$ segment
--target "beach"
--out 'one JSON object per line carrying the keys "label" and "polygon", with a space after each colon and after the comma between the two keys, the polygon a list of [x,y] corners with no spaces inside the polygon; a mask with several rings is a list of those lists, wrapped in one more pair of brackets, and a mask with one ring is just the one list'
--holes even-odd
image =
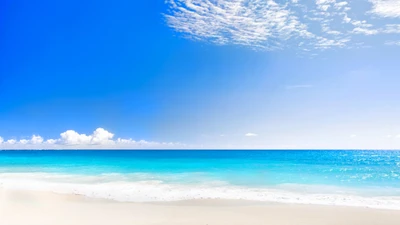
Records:
{"label": "beach", "polygon": [[0,192],[0,220],[2,225],[111,225],[126,225],[130,224],[141,225],[159,224],[168,225],[245,225],[249,224],[254,225],[262,224],[291,225],[295,224],[304,225],[330,224],[335,225],[396,225],[400,224],[400,210],[386,210],[357,207],[330,206],[292,204],[285,204],[245,201],[211,200],[193,200],[173,202],[162,202],[144,203],[122,202],[90,198],[78,195],[64,194],[57,194],[50,192],[6,189],[2,188]]}

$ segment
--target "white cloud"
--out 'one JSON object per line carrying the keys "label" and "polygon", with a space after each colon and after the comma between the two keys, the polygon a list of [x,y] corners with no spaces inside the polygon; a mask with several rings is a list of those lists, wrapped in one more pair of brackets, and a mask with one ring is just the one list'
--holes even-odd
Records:
{"label": "white cloud", "polygon": [[400,32],[400,24],[387,24],[383,30],[384,33],[393,34],[399,34]]}
{"label": "white cloud", "polygon": [[154,148],[163,147],[171,147],[178,146],[180,145],[181,147],[185,145],[179,143],[165,142],[154,142],[142,140],[137,141],[130,139],[124,139],[118,138],[116,142],[116,143],[121,145],[122,146],[127,146],[146,147],[156,147]]}
{"label": "white cloud", "polygon": [[131,143],[135,143],[135,141],[131,139],[124,139],[118,138],[117,141],[117,143],[127,144]]}
{"label": "white cloud", "polygon": [[351,137],[349,138],[354,138],[358,136],[354,134],[353,134],[349,136]]}
{"label": "white cloud", "polygon": [[300,22],[297,16],[289,9],[284,5],[279,4],[272,0],[233,0],[229,1],[197,0],[168,0],[170,11],[166,16],[168,25],[178,31],[186,34],[188,38],[199,40],[204,40],[219,44],[235,44],[269,50],[281,48],[281,42],[285,40],[300,38],[308,39],[315,36],[307,30],[307,25]]}
{"label": "white cloud", "polygon": [[373,6],[370,12],[378,16],[383,17],[391,17],[395,18],[396,17],[400,17],[400,0],[370,0]]}
{"label": "white cloud", "polygon": [[346,13],[343,18],[343,21],[346,23],[350,23],[351,22],[351,18],[348,17]]}
{"label": "white cloud", "polygon": [[51,145],[56,144],[58,140],[53,139],[49,139],[47,140],[43,143]]}
{"label": "white cloud", "polygon": [[329,8],[330,6],[331,8],[331,4],[335,3],[335,0],[316,0],[316,4],[319,9],[323,11],[327,11]]}
{"label": "white cloud", "polygon": [[24,145],[29,143],[29,140],[23,139],[22,138],[19,142],[19,143]]}
{"label": "white cloud", "polygon": [[42,137],[40,136],[33,135],[30,141],[32,144],[40,144],[44,142],[42,141],[44,141]]}
{"label": "white cloud", "polygon": [[400,46],[400,41],[388,41],[384,43],[387,45],[393,45]]}
{"label": "white cloud", "polygon": [[91,140],[93,144],[110,144],[115,143],[111,140],[114,136],[114,134],[109,132],[102,128],[99,128],[95,130],[92,136],[92,140]]}
{"label": "white cloud", "polygon": [[343,1],[341,2],[335,3],[334,6],[338,9],[340,9],[345,6],[348,5],[348,2]]}
{"label": "white cloud", "polygon": [[10,145],[14,145],[17,141],[14,139],[10,139],[5,142],[5,143]]}
{"label": "white cloud", "polygon": [[64,144],[69,145],[90,144],[92,137],[85,134],[80,134],[73,130],[68,130],[60,134],[61,138],[61,142]]}
{"label": "white cloud", "polygon": [[343,34],[341,32],[332,30],[326,30],[327,35],[328,34],[337,35]]}
{"label": "white cloud", "polygon": [[317,40],[318,40],[316,44],[315,45],[317,49],[327,49],[331,48],[335,46],[339,47],[343,47],[347,45],[345,44],[351,40],[349,39],[345,39],[337,40],[329,39],[322,37],[318,37]]}
{"label": "white cloud", "polygon": [[62,137],[61,138],[60,142],[67,145],[78,145],[82,144],[87,145],[94,145],[109,144],[113,144],[114,142],[115,141],[111,140],[113,138],[114,134],[111,133],[102,128],[99,128],[94,131],[92,135],[80,134],[73,130],[68,130],[60,135]]}
{"label": "white cloud", "polygon": [[30,145],[35,145],[43,143],[44,140],[43,139],[41,136],[34,135],[30,138],[32,139],[21,139],[18,141],[14,139],[9,140],[5,143],[14,145],[13,144]]}
{"label": "white cloud", "polygon": [[357,27],[355,28],[354,28],[352,32],[356,34],[358,34],[373,35],[378,34],[378,30],[365,28]]}
{"label": "white cloud", "polygon": [[144,148],[181,148],[186,145],[180,143],[164,142],[154,142],[142,140],[138,141],[131,139],[126,139],[118,138],[114,141],[114,134],[102,128],[97,128],[91,135],[81,134],[73,130],[68,130],[60,134],[60,138],[56,139],[50,139],[44,140],[41,136],[33,135],[31,139],[19,139],[21,140],[12,139],[5,141],[0,136],[0,149],[121,149]]}
{"label": "white cloud", "polygon": [[[269,0],[167,0],[168,11],[165,15],[167,24],[176,31],[183,34],[187,38],[199,41],[204,41],[221,45],[237,45],[249,47],[253,49],[270,51],[289,48],[303,51],[320,50],[335,48],[344,48],[363,47],[359,44],[364,43],[369,46],[363,36],[369,36],[371,42],[375,43],[372,38],[382,39],[381,43],[386,41],[384,36],[393,33],[399,33],[398,27],[392,26],[375,15],[380,15],[384,17],[400,17],[400,0],[371,0],[370,9],[362,11],[364,6],[359,2],[328,0],[317,0],[313,2],[290,0],[277,1]],[[356,18],[365,18],[360,21]]]}
{"label": "white cloud", "polygon": [[245,136],[248,137],[254,137],[258,136],[258,134],[252,133],[246,133]]}

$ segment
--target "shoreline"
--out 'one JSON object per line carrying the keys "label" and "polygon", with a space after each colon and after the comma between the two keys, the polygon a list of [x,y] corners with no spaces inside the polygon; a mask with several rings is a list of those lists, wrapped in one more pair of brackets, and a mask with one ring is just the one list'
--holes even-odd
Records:
{"label": "shoreline", "polygon": [[[6,177],[10,174],[4,173],[3,178],[0,173],[0,189],[43,192],[67,195],[79,195],[88,198],[99,199],[120,202],[155,203],[165,204],[165,202],[210,201],[253,202],[259,204],[288,204],[326,206],[337,206],[361,208],[368,208],[394,210],[400,211],[400,196],[396,195],[389,196],[370,196],[341,193],[319,193],[305,192],[301,191],[302,186],[291,187],[291,189],[264,188],[249,188],[238,186],[201,186],[163,183],[156,180],[132,182],[102,182],[98,184],[91,182],[87,183],[54,182],[51,179],[64,179],[64,175],[61,176],[52,174],[22,174],[15,173],[10,177]],[[78,182],[82,181],[83,177],[79,177]],[[42,175],[45,175],[46,179],[42,179]],[[88,177],[89,180],[94,177]],[[36,179],[38,175],[40,179]]]}
{"label": "shoreline", "polygon": [[67,194],[56,194],[51,192],[18,190],[0,188],[0,221],[6,225],[90,225],[110,225],[126,225],[130,224],[141,225],[155,224],[172,225],[178,224],[187,225],[220,225],[224,224],[229,225],[285,224],[314,225],[320,224],[367,225],[400,225],[400,211],[396,210],[377,209],[357,207],[313,205],[291,204],[237,200],[190,200],[171,202],[155,202],[147,203],[119,202],[110,200],[91,198],[79,195]]}

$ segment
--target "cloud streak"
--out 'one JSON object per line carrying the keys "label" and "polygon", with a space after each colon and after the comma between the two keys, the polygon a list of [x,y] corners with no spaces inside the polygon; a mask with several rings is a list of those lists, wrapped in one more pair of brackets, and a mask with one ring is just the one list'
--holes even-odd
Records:
{"label": "cloud streak", "polygon": [[400,46],[400,41],[388,41],[384,43],[387,45],[389,45]]}
{"label": "cloud streak", "polygon": [[245,136],[248,137],[255,137],[259,135],[255,133],[254,133],[246,133]]}
{"label": "cloud streak", "polygon": [[183,34],[185,38],[213,43],[219,45],[237,45],[244,46],[259,50],[265,50],[269,51],[282,49],[293,48],[304,51],[308,51],[317,49],[344,48],[358,47],[365,41],[365,37],[374,37],[378,35],[386,35],[390,33],[397,33],[399,24],[382,24],[382,18],[400,18],[400,0],[370,0],[370,11],[366,11],[359,2],[332,0],[317,0],[313,2],[305,2],[289,0],[285,1],[263,0],[228,0],[224,1],[214,0],[167,0],[168,12],[164,14],[167,24],[176,31]]}
{"label": "cloud streak", "polygon": [[141,140],[137,141],[132,139],[114,138],[114,134],[102,128],[98,128],[91,134],[81,134],[73,130],[68,130],[60,134],[59,139],[50,139],[44,140],[40,135],[34,135],[29,139],[10,139],[6,141],[0,136],[0,149],[154,149],[182,148],[186,146],[182,143],[164,142],[156,142]]}

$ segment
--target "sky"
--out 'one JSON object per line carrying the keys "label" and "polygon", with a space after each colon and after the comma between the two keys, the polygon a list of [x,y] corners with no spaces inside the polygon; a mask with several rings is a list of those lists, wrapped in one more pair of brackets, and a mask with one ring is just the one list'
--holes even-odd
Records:
{"label": "sky", "polygon": [[400,0],[287,0],[209,0],[97,1],[81,0],[59,1],[41,0],[37,1],[3,0],[0,4],[0,149],[119,149],[154,148],[179,149],[183,148],[206,149],[400,149]]}

